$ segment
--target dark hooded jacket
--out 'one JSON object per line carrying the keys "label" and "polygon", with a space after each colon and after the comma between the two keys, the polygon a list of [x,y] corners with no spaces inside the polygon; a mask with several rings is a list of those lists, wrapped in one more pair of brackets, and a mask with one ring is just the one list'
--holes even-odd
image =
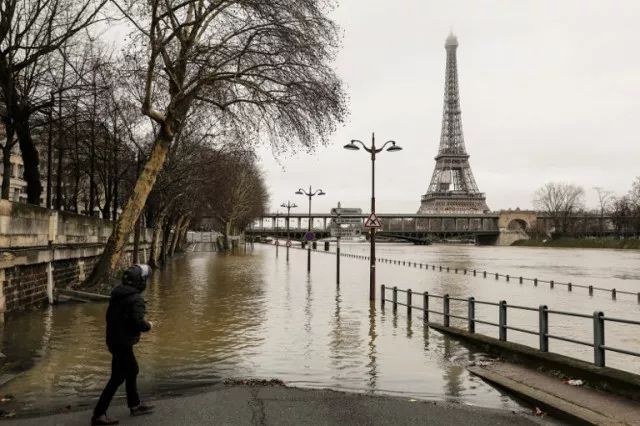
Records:
{"label": "dark hooded jacket", "polygon": [[109,348],[116,346],[134,346],[140,339],[140,333],[149,331],[151,326],[145,319],[145,302],[141,294],[146,287],[146,279],[141,276],[140,268],[134,267],[128,269],[123,276],[123,283],[117,286],[112,290],[111,297],[107,311],[106,318],[107,327],[106,336],[106,343]]}

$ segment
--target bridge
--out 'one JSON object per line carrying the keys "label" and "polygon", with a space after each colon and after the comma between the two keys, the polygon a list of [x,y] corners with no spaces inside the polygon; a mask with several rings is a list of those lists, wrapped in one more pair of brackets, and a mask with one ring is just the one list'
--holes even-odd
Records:
{"label": "bridge", "polygon": [[[409,241],[419,245],[432,241],[458,239],[465,240],[473,240],[480,244],[493,245],[509,245],[518,240],[530,238],[525,231],[538,227],[548,231],[553,230],[553,220],[549,216],[535,211],[513,210],[504,210],[497,212],[477,214],[377,214],[384,227],[376,233],[377,237]],[[317,239],[330,238],[338,225],[335,221],[338,216],[326,213],[289,214],[289,231],[287,231],[287,215],[279,212],[266,214],[254,221],[245,231],[248,236],[286,238],[289,233],[291,240],[303,240],[311,219],[311,228]],[[592,235],[603,231],[608,234],[611,230],[611,218],[588,215],[576,215],[572,217],[581,234]],[[359,232],[369,214],[344,214],[339,216],[342,223],[346,222]]]}
{"label": "bridge", "polygon": [[[399,239],[421,244],[434,240],[461,238],[468,239],[485,239],[489,241],[497,238],[500,232],[498,225],[500,214],[471,214],[461,215],[439,214],[377,214],[384,227],[375,234],[380,238]],[[250,236],[286,238],[288,233],[293,240],[302,240],[309,226],[309,216],[311,221],[311,228],[319,239],[330,237],[337,226],[335,215],[322,213],[302,214],[290,214],[289,219],[289,231],[287,231],[287,216],[276,213],[265,215],[251,224],[245,232]],[[340,215],[340,222],[348,222],[349,226],[359,230],[369,214],[352,214],[350,215]]]}

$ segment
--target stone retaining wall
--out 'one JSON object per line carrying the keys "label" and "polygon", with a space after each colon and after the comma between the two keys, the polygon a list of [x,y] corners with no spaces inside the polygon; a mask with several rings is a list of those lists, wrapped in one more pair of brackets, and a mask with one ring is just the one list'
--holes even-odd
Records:
{"label": "stone retaining wall", "polygon": [[[43,303],[50,297],[54,288],[77,288],[87,278],[102,252],[105,244],[112,230],[112,222],[93,217],[89,217],[66,212],[60,212],[30,205],[0,200],[0,322],[5,313],[13,312]],[[152,231],[148,229],[141,234],[139,259],[142,263],[148,261],[149,250],[152,238]],[[122,261],[123,265],[129,265],[132,259],[133,234]]]}

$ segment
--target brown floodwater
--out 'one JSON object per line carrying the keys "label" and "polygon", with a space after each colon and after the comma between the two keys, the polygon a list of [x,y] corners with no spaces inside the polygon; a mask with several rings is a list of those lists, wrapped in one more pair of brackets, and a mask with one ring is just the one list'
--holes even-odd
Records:
{"label": "brown floodwater", "polygon": [[[311,275],[306,272],[306,252],[292,248],[288,264],[282,246],[277,257],[274,246],[257,245],[245,254],[189,253],[172,260],[163,270],[155,271],[146,294],[149,318],[155,326],[135,348],[141,365],[140,388],[143,393],[166,393],[190,387],[217,383],[227,378],[278,378],[290,385],[449,401],[502,409],[525,410],[520,404],[471,375],[464,369],[470,361],[482,359],[484,355],[423,326],[421,313],[415,311],[411,321],[403,308],[394,315],[388,304],[385,310],[368,302],[368,262],[343,257],[341,286],[335,284],[335,255],[318,252],[313,254]],[[20,374],[0,388],[0,394],[13,394],[22,412],[92,405],[107,379],[110,357],[104,345],[104,316],[107,304],[67,304],[10,316],[0,328],[0,349]],[[531,248],[378,244],[378,255],[388,258],[558,280],[640,292],[640,252],[634,251],[543,249]],[[378,263],[378,283],[434,293],[511,303],[536,307],[544,303],[551,308],[589,314],[598,309],[612,316],[639,319],[640,309],[634,296],[620,296],[614,302],[604,293],[589,297],[585,290],[546,287],[436,271]],[[640,351],[640,326],[607,326],[607,344]],[[587,320],[558,320],[551,318],[550,332],[576,338],[592,339],[592,324]],[[591,361],[592,349],[553,341],[550,349]],[[624,355],[608,355],[607,364],[640,373],[640,360]],[[509,324],[536,328],[537,315],[510,313]],[[367,244],[342,244],[342,252],[367,254]],[[498,308],[478,307],[479,318],[495,321]],[[536,345],[534,338],[510,332],[509,340]],[[498,335],[491,327],[478,325],[477,332]],[[466,313],[466,306],[452,304],[452,313]]]}

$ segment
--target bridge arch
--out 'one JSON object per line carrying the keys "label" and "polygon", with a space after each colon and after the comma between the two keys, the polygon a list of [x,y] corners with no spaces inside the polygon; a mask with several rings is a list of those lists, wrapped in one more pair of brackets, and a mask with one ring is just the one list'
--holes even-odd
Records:
{"label": "bridge arch", "polygon": [[533,211],[511,210],[504,210],[499,213],[498,227],[502,230],[511,231],[526,231],[536,226],[537,218],[537,214]]}
{"label": "bridge arch", "polygon": [[512,231],[516,231],[520,230],[525,231],[530,228],[530,224],[525,220],[521,218],[513,218],[507,225],[507,229]]}

